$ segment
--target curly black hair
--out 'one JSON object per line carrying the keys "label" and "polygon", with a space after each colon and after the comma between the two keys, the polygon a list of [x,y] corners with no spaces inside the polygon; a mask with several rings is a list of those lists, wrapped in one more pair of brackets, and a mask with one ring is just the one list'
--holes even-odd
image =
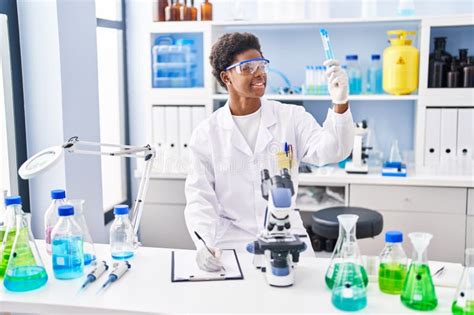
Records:
{"label": "curly black hair", "polygon": [[234,62],[235,56],[250,49],[254,49],[258,51],[263,55],[261,51],[261,47],[258,38],[253,34],[246,32],[243,33],[236,32],[232,33],[227,33],[221,36],[213,46],[209,57],[212,68],[213,68],[212,73],[222,87],[226,87],[225,83],[221,80],[220,73],[223,71]]}

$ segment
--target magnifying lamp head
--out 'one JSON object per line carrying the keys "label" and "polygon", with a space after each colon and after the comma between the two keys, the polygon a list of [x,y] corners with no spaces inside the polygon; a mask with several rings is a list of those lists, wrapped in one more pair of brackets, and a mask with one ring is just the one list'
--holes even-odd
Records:
{"label": "magnifying lamp head", "polygon": [[26,180],[30,179],[52,167],[59,161],[62,156],[64,151],[63,146],[54,146],[41,151],[36,154],[23,163],[18,172],[21,178]]}

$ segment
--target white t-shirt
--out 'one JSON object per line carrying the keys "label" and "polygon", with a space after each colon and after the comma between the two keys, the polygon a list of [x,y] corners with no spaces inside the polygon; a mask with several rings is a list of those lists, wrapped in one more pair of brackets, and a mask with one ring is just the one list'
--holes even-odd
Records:
{"label": "white t-shirt", "polygon": [[248,144],[252,152],[254,152],[258,134],[260,124],[261,116],[261,106],[257,111],[251,114],[242,116],[238,116],[232,115],[234,121],[243,136]]}

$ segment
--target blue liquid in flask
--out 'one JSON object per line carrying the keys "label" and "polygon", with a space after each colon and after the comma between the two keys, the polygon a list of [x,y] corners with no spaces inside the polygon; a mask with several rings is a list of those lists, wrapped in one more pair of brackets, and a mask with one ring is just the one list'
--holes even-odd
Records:
{"label": "blue liquid in flask", "polygon": [[24,292],[34,290],[39,288],[46,284],[48,277],[45,268],[40,266],[20,266],[10,269],[5,276],[4,281],[4,287],[10,291],[17,292]]}

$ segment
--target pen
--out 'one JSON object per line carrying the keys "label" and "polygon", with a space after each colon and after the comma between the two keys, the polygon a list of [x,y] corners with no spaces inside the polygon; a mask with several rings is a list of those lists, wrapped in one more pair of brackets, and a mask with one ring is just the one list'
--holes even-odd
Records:
{"label": "pen", "polygon": [[[203,242],[204,245],[211,255],[215,257],[215,253],[209,248],[203,238],[195,231],[194,232],[195,234],[198,239]],[[226,271],[224,267],[222,266],[221,265],[222,270]]]}
{"label": "pen", "polygon": [[286,156],[287,158],[288,156],[288,146],[287,142],[285,142],[284,149]]}

